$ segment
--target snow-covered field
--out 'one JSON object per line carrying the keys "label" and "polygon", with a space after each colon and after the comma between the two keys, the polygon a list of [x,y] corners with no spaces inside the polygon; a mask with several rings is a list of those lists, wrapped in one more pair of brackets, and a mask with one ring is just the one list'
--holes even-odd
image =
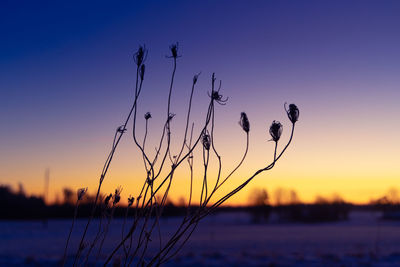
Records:
{"label": "snow-covered field", "polygon": [[[263,224],[251,224],[248,216],[242,213],[220,214],[212,216],[202,221],[190,240],[178,256],[165,266],[400,266],[400,222],[378,221],[379,214],[367,212],[354,212],[349,215],[351,220],[337,223],[311,224],[281,224],[274,222]],[[0,221],[0,266],[58,266],[62,257],[66,239],[71,220],[50,220],[46,228],[41,221]],[[104,250],[109,251],[121,237],[121,230],[122,220],[117,219],[112,224]],[[76,248],[86,220],[78,220],[71,240],[69,264],[72,260],[72,255]],[[162,220],[163,240],[174,230],[181,218],[170,218]],[[149,250],[154,250],[158,247],[155,241]]]}

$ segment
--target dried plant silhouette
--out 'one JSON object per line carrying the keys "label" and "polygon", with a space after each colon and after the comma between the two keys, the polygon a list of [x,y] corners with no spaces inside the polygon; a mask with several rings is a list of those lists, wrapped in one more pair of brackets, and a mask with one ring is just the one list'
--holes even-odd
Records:
{"label": "dried plant silhouette", "polygon": [[[108,253],[102,264],[107,265],[114,259],[120,261],[124,266],[135,265],[158,266],[166,262],[177,254],[189,239],[201,220],[214,211],[227,200],[241,190],[253,179],[262,172],[272,169],[287,149],[292,140],[296,123],[299,117],[299,109],[293,104],[283,106],[291,123],[290,138],[279,153],[278,144],[282,133],[283,127],[279,121],[273,121],[269,129],[274,144],[273,161],[251,174],[234,188],[230,190],[221,197],[216,197],[216,194],[230,177],[237,171],[244,161],[248,153],[249,145],[250,122],[245,112],[240,113],[240,119],[239,124],[246,135],[246,144],[245,151],[239,162],[227,176],[222,176],[222,164],[221,157],[216,148],[214,136],[215,122],[215,106],[228,104],[228,97],[224,97],[221,92],[221,81],[217,85],[214,73],[211,78],[208,107],[204,120],[197,133],[194,132],[194,124],[191,120],[191,113],[194,91],[200,74],[194,75],[192,82],[186,117],[185,129],[178,153],[174,154],[171,150],[171,138],[172,134],[170,126],[175,114],[171,113],[171,100],[179,55],[177,43],[170,46],[170,56],[166,56],[172,61],[172,72],[170,80],[167,107],[164,124],[160,132],[160,139],[153,157],[146,147],[146,143],[148,135],[148,124],[152,116],[148,111],[144,116],[145,121],[144,138],[140,142],[137,137],[137,105],[143,88],[146,67],[145,63],[148,51],[145,46],[140,46],[133,58],[136,65],[136,78],[132,105],[122,125],[117,128],[112,143],[112,147],[103,166],[91,215],[87,221],[75,255],[73,266],[82,265],[87,265],[90,257],[100,262],[100,258],[110,222],[113,216],[113,209],[119,201],[121,188],[117,189],[115,193],[101,200],[101,188],[121,139],[128,130],[128,122],[132,126],[130,133],[135,144],[141,155],[144,167],[143,184],[137,195],[129,197],[125,217],[121,231],[121,239],[114,249]],[[187,176],[190,181],[190,185],[187,191],[187,211],[173,233],[165,240],[161,240],[160,219],[163,213],[175,174],[179,168],[188,168]],[[203,156],[198,160],[202,162],[201,182],[201,188],[194,188],[194,153],[196,149]],[[101,209],[100,225],[95,237],[88,237],[88,231],[98,209]],[[210,164],[214,159],[217,166],[216,176],[211,177],[209,170]],[[148,252],[149,242],[157,242],[159,247],[156,253]],[[193,204],[193,190],[199,190],[199,203]],[[94,251],[97,245],[97,254],[93,256]],[[107,220],[102,229],[103,219]],[[112,198],[114,202],[109,206]],[[68,246],[68,239],[65,254]]]}

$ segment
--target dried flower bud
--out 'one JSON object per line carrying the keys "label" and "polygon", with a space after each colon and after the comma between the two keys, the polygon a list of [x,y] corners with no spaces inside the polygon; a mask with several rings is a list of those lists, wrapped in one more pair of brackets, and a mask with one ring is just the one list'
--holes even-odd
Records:
{"label": "dried flower bud", "polygon": [[241,116],[240,119],[239,124],[246,133],[248,133],[250,129],[250,126],[248,118],[245,112],[241,112]]}
{"label": "dried flower bud", "polygon": [[271,125],[269,131],[270,134],[272,138],[272,141],[278,142],[281,136],[283,128],[282,124],[278,121],[276,121],[274,120]]}
{"label": "dried flower bud", "polygon": [[202,136],[202,141],[203,147],[207,150],[209,150],[211,145],[211,140],[209,134],[206,132],[204,132]]}
{"label": "dried flower bud", "polygon": [[147,120],[151,118],[152,118],[151,113],[150,112],[146,112],[144,116],[145,119]]}
{"label": "dried flower bud", "polygon": [[147,50],[144,45],[139,47],[137,51],[134,55],[134,60],[138,67],[142,65],[142,64],[146,58],[147,54]]}
{"label": "dried flower bud", "polygon": [[87,187],[85,188],[81,188],[77,190],[77,194],[78,200],[81,200],[87,191],[88,189]]}
{"label": "dried flower bud", "polygon": [[178,51],[177,53],[178,49],[178,43],[170,45],[170,47],[169,47],[172,54],[172,56],[171,57],[176,59],[178,56]]}
{"label": "dried flower bud", "polygon": [[130,196],[128,199],[128,207],[132,206],[135,199],[134,197]]}
{"label": "dried flower bud", "polygon": [[285,106],[285,110],[288,116],[288,117],[293,124],[297,121],[298,121],[299,115],[299,111],[298,107],[294,104],[290,104],[287,109],[287,106],[286,108],[287,103],[285,103],[284,108]]}
{"label": "dried flower bud", "polygon": [[144,80],[145,69],[145,65],[143,63],[140,68],[140,71],[139,72],[141,80]]}

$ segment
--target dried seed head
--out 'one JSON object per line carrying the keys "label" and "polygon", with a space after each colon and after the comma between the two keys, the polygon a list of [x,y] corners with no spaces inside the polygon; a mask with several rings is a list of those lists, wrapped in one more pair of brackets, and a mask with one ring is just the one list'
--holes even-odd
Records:
{"label": "dried seed head", "polygon": [[113,201],[113,205],[116,205],[120,200],[120,194],[122,190],[122,188],[121,187],[117,187],[119,188],[115,189],[114,199]]}
{"label": "dried seed head", "polygon": [[171,45],[170,44],[170,48],[169,46],[172,55],[171,57],[176,59],[178,56],[178,43],[176,43]]}
{"label": "dried seed head", "polygon": [[87,187],[85,188],[81,188],[77,190],[77,194],[78,200],[81,200],[87,191],[88,189]]}
{"label": "dried seed head", "polygon": [[142,65],[142,64],[145,60],[147,55],[147,50],[144,45],[139,47],[137,51],[133,56],[134,60],[138,67]]}
{"label": "dried seed head", "polygon": [[286,113],[287,113],[289,119],[293,124],[298,121],[299,115],[299,111],[298,107],[294,104],[290,104],[287,109],[287,106],[286,108],[287,103],[284,104],[284,105]]}
{"label": "dried seed head", "polygon": [[134,197],[130,196],[128,199],[128,207],[132,206],[135,199]]}
{"label": "dried seed head", "polygon": [[208,94],[210,98],[211,97],[212,100],[217,102],[217,103],[221,105],[225,105],[229,98],[227,96],[224,100],[223,97],[219,92],[220,91],[212,91],[210,96],[209,92]]}
{"label": "dried seed head", "polygon": [[269,131],[270,134],[272,138],[272,141],[278,142],[281,136],[283,128],[282,124],[278,121],[276,121],[274,120],[271,125]]}
{"label": "dried seed head", "polygon": [[214,100],[218,100],[222,99],[222,95],[220,95],[218,91],[213,91],[212,94],[212,99]]}
{"label": "dried seed head", "polygon": [[211,141],[210,136],[206,131],[204,131],[202,137],[202,141],[203,147],[207,150],[209,150],[211,145]]}
{"label": "dried seed head", "polygon": [[248,133],[250,129],[250,126],[248,118],[245,112],[241,112],[241,116],[240,119],[239,124],[246,133]]}
{"label": "dried seed head", "polygon": [[146,112],[144,116],[145,120],[147,120],[151,118],[152,118],[151,113],[150,112]]}

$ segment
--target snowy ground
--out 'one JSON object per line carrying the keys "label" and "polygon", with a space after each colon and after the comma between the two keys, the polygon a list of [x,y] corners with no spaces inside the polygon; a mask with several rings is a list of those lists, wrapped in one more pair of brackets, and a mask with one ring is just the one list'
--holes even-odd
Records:
{"label": "snowy ground", "polygon": [[[165,265],[167,266],[302,266],[400,266],[400,222],[378,221],[379,214],[364,212],[352,212],[349,221],[335,223],[313,224],[280,224],[276,222],[264,224],[252,224],[246,214],[235,213],[231,214],[219,214],[208,218],[202,222],[182,251],[173,261]],[[46,228],[41,221],[0,221],[0,266],[58,266],[62,257],[63,250],[71,220],[50,220]],[[116,220],[110,229],[109,239],[104,248],[107,252],[121,237],[121,228],[122,220]],[[75,250],[86,220],[80,220],[77,224],[71,240],[70,254]],[[174,230],[181,218],[170,218],[164,220],[162,226],[164,230],[163,236]],[[152,244],[151,250],[156,249],[156,244]],[[72,255],[70,255],[68,264],[72,262]]]}

